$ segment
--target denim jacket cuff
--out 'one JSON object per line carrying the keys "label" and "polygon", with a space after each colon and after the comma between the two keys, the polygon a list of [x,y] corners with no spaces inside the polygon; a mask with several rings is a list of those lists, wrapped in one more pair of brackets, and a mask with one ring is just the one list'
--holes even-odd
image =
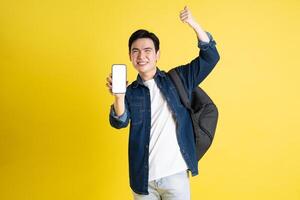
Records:
{"label": "denim jacket cuff", "polygon": [[125,122],[127,118],[127,113],[125,108],[125,112],[120,116],[117,116],[114,110],[114,108],[112,104],[111,107],[110,113],[112,117],[122,122]]}
{"label": "denim jacket cuff", "polygon": [[210,40],[209,42],[200,41],[198,38],[198,47],[203,50],[206,50],[210,47],[216,45],[216,43],[212,36],[209,32],[206,32]]}

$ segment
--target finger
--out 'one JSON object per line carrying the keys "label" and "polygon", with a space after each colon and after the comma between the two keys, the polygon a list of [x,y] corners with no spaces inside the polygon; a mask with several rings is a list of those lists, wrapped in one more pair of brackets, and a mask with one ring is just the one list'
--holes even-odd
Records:
{"label": "finger", "polygon": [[186,12],[186,10],[182,10],[181,9],[180,14]]}
{"label": "finger", "polygon": [[183,19],[184,18],[189,18],[189,16],[187,15],[185,16],[179,17]]}
{"label": "finger", "polygon": [[112,88],[112,85],[111,85],[107,83],[106,82],[106,86],[110,89]]}
{"label": "finger", "polygon": [[183,21],[188,19],[188,16],[184,17],[181,17],[181,21],[182,19]]}
{"label": "finger", "polygon": [[179,19],[182,19],[190,17],[189,15],[184,15],[179,17],[181,18]]}
{"label": "finger", "polygon": [[191,14],[189,13],[184,13],[179,16],[189,16]]}
{"label": "finger", "polygon": [[183,23],[187,23],[188,19],[186,18],[185,18],[181,20]]}
{"label": "finger", "polygon": [[110,82],[111,84],[112,80],[110,77],[108,77],[106,78],[107,82]]}
{"label": "finger", "polygon": [[186,5],[184,9],[184,10],[188,12],[190,12],[190,10]]}
{"label": "finger", "polygon": [[189,12],[185,11],[183,12],[181,12],[180,15],[189,14]]}
{"label": "finger", "polygon": [[190,11],[186,9],[185,9],[180,12],[181,13],[189,13]]}
{"label": "finger", "polygon": [[190,13],[188,12],[190,11],[185,10],[181,11],[180,14]]}
{"label": "finger", "polygon": [[184,13],[179,15],[181,16],[179,17],[184,17],[189,15],[189,13]]}

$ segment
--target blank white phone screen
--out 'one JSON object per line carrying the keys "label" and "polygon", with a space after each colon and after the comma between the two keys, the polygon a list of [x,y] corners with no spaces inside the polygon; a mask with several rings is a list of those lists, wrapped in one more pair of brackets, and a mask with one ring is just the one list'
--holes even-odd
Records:
{"label": "blank white phone screen", "polygon": [[112,67],[112,92],[115,93],[125,93],[126,91],[126,65],[122,64],[113,64]]}

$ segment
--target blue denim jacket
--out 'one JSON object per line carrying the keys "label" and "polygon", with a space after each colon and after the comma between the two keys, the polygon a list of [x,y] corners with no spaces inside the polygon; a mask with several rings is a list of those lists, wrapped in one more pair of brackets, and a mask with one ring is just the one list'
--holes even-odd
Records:
{"label": "blue denim jacket", "polygon": [[[143,85],[143,81],[138,74],[136,81],[135,81],[127,87],[125,98],[125,111],[123,115],[119,117],[114,114],[113,106],[111,106],[109,121],[112,126],[118,129],[126,127],[130,122],[129,145],[129,166],[130,186],[133,191],[139,194],[148,194],[148,176],[149,140],[151,125],[151,106],[149,89]],[[155,82],[165,98],[175,119],[177,140],[183,157],[193,177],[198,174],[198,163],[195,151],[195,146],[192,122],[189,113],[182,103],[175,87],[172,81],[165,71],[160,71],[157,67],[157,71],[154,77]],[[176,70],[182,80],[190,98],[193,89],[199,85],[207,76],[212,70],[219,60],[219,55],[215,46],[216,44],[211,35],[208,33],[210,40],[208,43],[202,42],[198,40],[199,56],[192,60],[190,63],[176,67]]]}

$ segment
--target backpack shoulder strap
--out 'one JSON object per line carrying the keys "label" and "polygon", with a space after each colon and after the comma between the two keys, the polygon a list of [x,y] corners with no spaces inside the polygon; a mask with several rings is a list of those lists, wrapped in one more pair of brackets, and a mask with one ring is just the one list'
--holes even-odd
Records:
{"label": "backpack shoulder strap", "polygon": [[187,93],[179,76],[175,69],[171,69],[168,73],[170,76],[176,88],[181,100],[185,107],[189,109],[190,111],[191,109],[191,105],[189,100],[188,97]]}

